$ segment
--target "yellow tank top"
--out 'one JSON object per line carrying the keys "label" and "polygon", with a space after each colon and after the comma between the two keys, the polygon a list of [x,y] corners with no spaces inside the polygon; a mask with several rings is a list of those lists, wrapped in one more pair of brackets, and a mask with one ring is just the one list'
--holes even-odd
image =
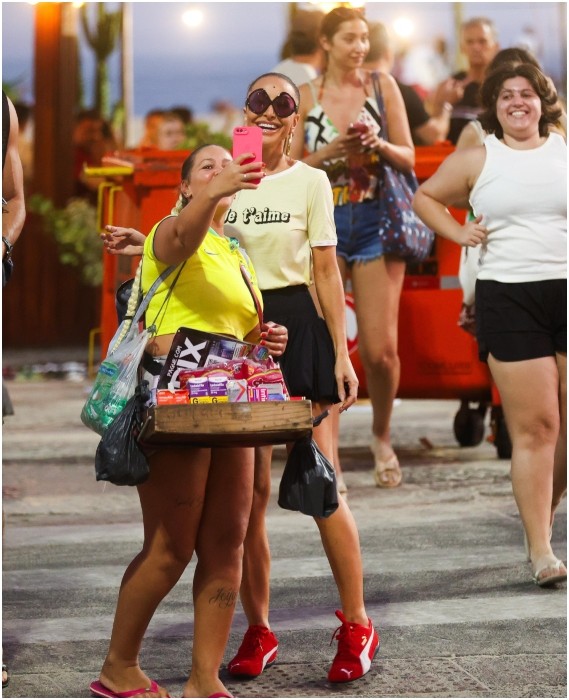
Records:
{"label": "yellow tank top", "polygon": [[[174,333],[182,326],[229,335],[242,340],[258,323],[258,316],[253,299],[239,267],[243,265],[262,304],[253,267],[248,259],[239,248],[237,241],[219,235],[210,228],[200,247],[185,263],[170,296],[166,299],[169,290],[179,272],[179,267],[158,287],[145,314],[146,326],[156,323],[158,336]],[[155,258],[153,247],[154,236],[160,221],[153,228],[145,241],[142,268],[142,289],[145,294],[152,284],[168,266]]]}

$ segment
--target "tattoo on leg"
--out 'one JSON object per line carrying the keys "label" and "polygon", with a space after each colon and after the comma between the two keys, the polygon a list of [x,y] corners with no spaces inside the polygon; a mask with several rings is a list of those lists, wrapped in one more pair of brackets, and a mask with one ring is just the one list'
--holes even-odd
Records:
{"label": "tattoo on leg", "polygon": [[219,608],[226,608],[235,607],[238,595],[238,591],[224,588],[219,588],[216,594],[209,599],[209,603],[213,605],[217,604]]}

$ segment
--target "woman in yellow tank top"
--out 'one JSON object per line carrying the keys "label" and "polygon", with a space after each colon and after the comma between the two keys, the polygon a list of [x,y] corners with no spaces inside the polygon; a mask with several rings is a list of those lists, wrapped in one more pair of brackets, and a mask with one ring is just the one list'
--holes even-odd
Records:
{"label": "woman in yellow tank top", "polygon": [[[198,559],[193,581],[194,635],[190,677],[184,687],[184,697],[231,697],[218,675],[228,637],[241,580],[242,548],[252,503],[254,448],[202,448],[161,446],[149,457],[150,475],[146,482],[137,487],[142,508],[144,528],[144,546],[127,568],[121,584],[109,649],[98,680],[90,684],[91,693],[103,697],[169,697],[166,691],[140,669],[138,658],[143,636],[156,608],[180,578],[195,552]],[[241,189],[256,189],[250,180],[264,177],[260,162],[243,165],[248,153],[233,162],[229,153],[219,146],[209,145],[195,150],[182,167],[181,199],[183,205],[177,216],[168,216],[155,226],[148,238],[110,237],[106,247],[114,252],[141,254],[144,245],[143,270],[155,279],[166,266],[185,264],[176,285],[175,323],[168,322],[169,306],[148,351],[156,358],[166,354],[172,341],[172,330],[176,324],[192,325],[216,332],[232,332],[236,337],[259,341],[261,332],[271,355],[280,356],[286,344],[287,330],[275,324],[259,324],[257,310],[239,269],[243,256],[223,234],[223,221],[234,194]],[[193,285],[207,266],[208,273],[197,287]]]}

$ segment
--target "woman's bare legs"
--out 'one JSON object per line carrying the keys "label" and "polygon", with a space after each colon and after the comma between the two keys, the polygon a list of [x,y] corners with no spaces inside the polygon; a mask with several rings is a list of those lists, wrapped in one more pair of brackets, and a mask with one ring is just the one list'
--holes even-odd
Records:
{"label": "woman's bare legs", "polygon": [[[342,610],[347,621],[367,626],[368,622],[363,596],[363,570],[358,530],[352,514],[343,498],[339,496],[339,507],[329,518],[315,518],[326,554],[339,592]],[[313,438],[325,456],[331,461],[333,453],[333,426],[327,417],[313,431]],[[313,411],[316,416],[329,406],[313,403]]]}
{"label": "woman's bare legs", "polygon": [[[177,582],[191,559],[195,546],[202,509],[210,462],[210,451],[205,449],[181,450],[162,450],[150,459],[151,468],[149,479],[138,487],[143,516],[144,534],[143,548],[127,568],[121,584],[109,648],[100,676],[101,682],[113,691],[125,691],[150,686],[150,680],[139,667],[139,652],[146,629],[158,605]],[[157,697],[150,692],[140,697]],[[166,692],[161,688],[160,697],[166,697]]]}
{"label": "woman's bare legs", "polygon": [[537,572],[545,568],[544,575],[549,575],[548,565],[554,566],[557,559],[552,551],[549,534],[554,499],[560,496],[553,491],[555,457],[563,452],[561,447],[556,448],[560,434],[560,372],[555,358],[547,357],[517,362],[501,362],[489,355],[488,363],[494,380],[500,393],[508,429],[512,442],[512,461],[511,468],[513,492],[528,539],[533,572]]}
{"label": "woman's bare legs", "polygon": [[[109,650],[100,677],[102,683],[113,690],[120,691],[149,686],[149,680],[139,667],[138,656],[145,631],[158,605],[177,582],[190,560],[195,549],[199,556],[194,579],[194,636],[192,674],[184,689],[189,697],[203,697],[215,692],[227,692],[219,679],[218,674],[226,643],[240,581],[242,548],[252,497],[253,457],[252,450],[225,450],[222,457],[206,449],[168,449],[151,459],[151,470],[149,480],[138,487],[143,512],[144,532],[144,548],[128,567],[121,584]],[[139,697],[154,697],[153,693],[145,693]],[[160,696],[166,697],[165,691],[160,688]]]}
{"label": "woman's bare legs", "polygon": [[560,417],[560,430],[555,452],[553,479],[553,487],[551,517],[551,525],[552,525],[555,512],[561,501],[565,495],[567,490],[567,354],[558,354],[556,358],[559,375],[560,384],[559,395]]}
{"label": "woman's bare legs", "polygon": [[241,582],[243,543],[247,529],[252,500],[254,458],[252,449],[234,448],[212,449],[212,460],[196,546],[197,563],[193,585],[194,615],[194,634],[191,675],[184,688],[183,697],[207,697],[215,692],[229,694],[218,675],[229,634]]}
{"label": "woman's bare legs", "polygon": [[399,306],[405,271],[405,263],[399,260],[383,257],[371,261],[354,264],[351,269],[352,284],[358,328],[358,340],[359,352],[366,376],[366,381],[373,412],[372,432],[374,437],[373,449],[376,460],[384,463],[392,459],[393,468],[385,471],[382,478],[386,486],[397,485],[401,479],[391,442],[391,418],[394,400],[398,390],[400,374],[400,363],[398,355],[398,324]]}
{"label": "woman's bare legs", "polygon": [[249,625],[258,625],[269,628],[270,574],[271,558],[266,523],[266,512],[270,496],[271,486],[271,470],[272,446],[255,448],[255,455],[253,501],[247,532],[244,544],[243,569],[243,575],[240,593],[241,602],[248,621]]}
{"label": "woman's bare legs", "polygon": [[[261,448],[256,450],[255,478],[253,507],[246,536],[242,585],[240,593],[243,606],[249,625],[261,625],[269,628],[269,602],[270,556],[265,520],[266,510],[270,494],[271,449]],[[322,540],[339,592],[343,611],[347,620],[365,625],[368,621],[363,600],[363,572],[358,531],[352,515],[344,500],[340,497],[339,509],[329,518],[315,518]],[[333,449],[332,425],[327,417],[313,432],[313,436],[323,453],[330,459]],[[313,403],[313,413],[316,417],[329,406]]]}

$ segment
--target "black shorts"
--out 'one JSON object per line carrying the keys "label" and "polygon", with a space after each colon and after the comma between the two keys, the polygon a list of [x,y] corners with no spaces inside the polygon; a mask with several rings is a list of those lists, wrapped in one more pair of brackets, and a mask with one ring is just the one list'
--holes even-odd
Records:
{"label": "black shorts", "polygon": [[285,352],[278,360],[291,396],[303,396],[313,401],[332,403],[339,402],[334,370],[335,366],[335,355],[333,343],[325,322],[318,314],[308,288],[302,285],[281,289],[263,291],[264,311],[264,321],[271,321],[286,326],[288,331],[288,340]]}
{"label": "black shorts", "polygon": [[515,283],[503,283],[490,280],[477,280],[475,294],[476,333],[479,347],[479,359],[487,363],[488,354],[503,362],[514,362],[550,356],[567,351],[566,327],[567,323],[567,279],[557,279],[533,282]]}

